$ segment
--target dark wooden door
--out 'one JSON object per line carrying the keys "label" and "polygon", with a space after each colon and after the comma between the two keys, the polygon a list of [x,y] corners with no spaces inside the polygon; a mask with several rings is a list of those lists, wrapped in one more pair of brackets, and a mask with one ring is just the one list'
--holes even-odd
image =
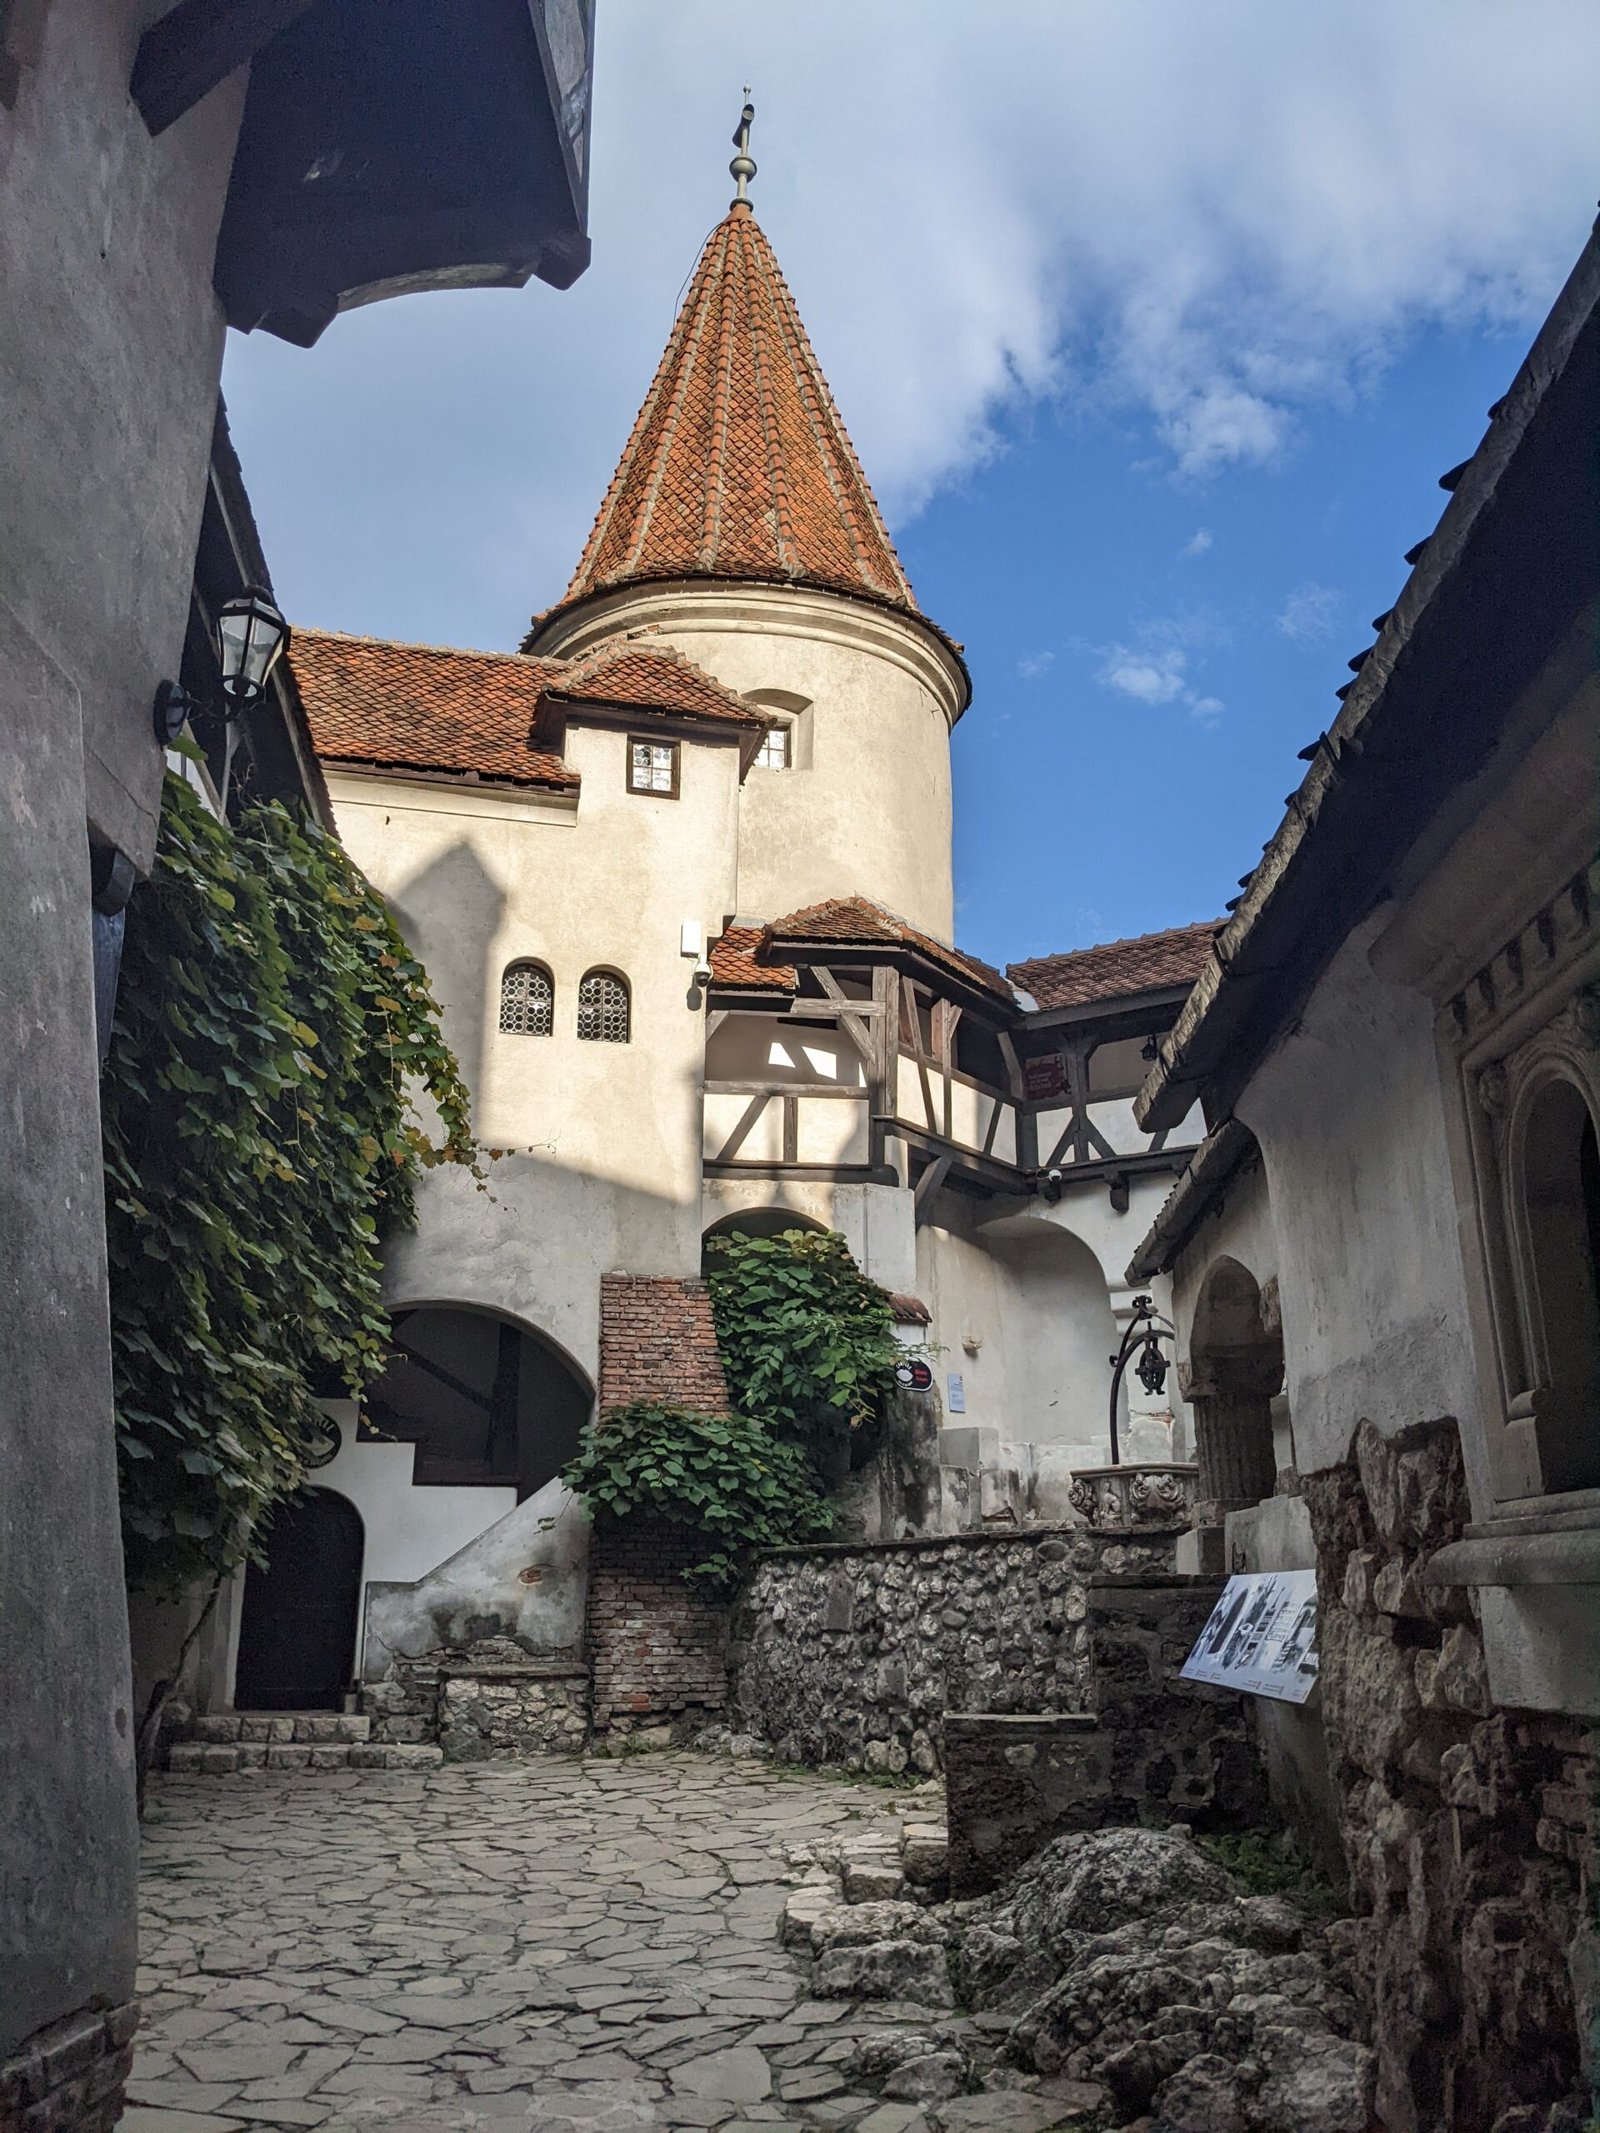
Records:
{"label": "dark wooden door", "polygon": [[358,1512],[346,1499],[327,1490],[309,1489],[278,1511],[266,1539],[266,1565],[249,1564],[246,1574],[235,1690],[235,1708],[265,1710],[338,1709],[351,1682],[361,1585],[363,1526]]}

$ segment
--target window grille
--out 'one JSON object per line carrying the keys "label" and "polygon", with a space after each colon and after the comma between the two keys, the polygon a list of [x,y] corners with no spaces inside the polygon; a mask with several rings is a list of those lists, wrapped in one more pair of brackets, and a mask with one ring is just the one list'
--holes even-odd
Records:
{"label": "window grille", "polygon": [[637,792],[674,796],[678,790],[678,744],[629,740],[629,788]]}
{"label": "window grille", "polygon": [[535,961],[518,961],[508,966],[502,976],[499,1022],[500,1032],[544,1036],[552,1035],[553,1024],[553,982],[549,971]]}
{"label": "window grille", "polygon": [[771,770],[780,771],[789,769],[791,762],[791,729],[787,723],[777,723],[768,727],[756,757],[756,766]]}
{"label": "window grille", "polygon": [[625,1044],[630,1038],[630,1002],[627,982],[615,973],[591,970],[582,980],[579,992],[577,1035],[582,1040]]}

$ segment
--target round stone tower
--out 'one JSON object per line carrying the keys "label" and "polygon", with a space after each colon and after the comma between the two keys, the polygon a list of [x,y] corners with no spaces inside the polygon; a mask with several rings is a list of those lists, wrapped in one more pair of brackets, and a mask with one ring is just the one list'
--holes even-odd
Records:
{"label": "round stone tower", "polygon": [[748,109],[738,139],[739,195],[708,242],[573,579],[559,605],[535,620],[522,650],[569,657],[621,632],[654,631],[773,719],[764,759],[747,776],[740,804],[739,916],[762,923],[836,896],[866,896],[945,939],[952,931],[950,730],[970,699],[970,681],[958,647],[920,612],[774,256],[746,200]]}

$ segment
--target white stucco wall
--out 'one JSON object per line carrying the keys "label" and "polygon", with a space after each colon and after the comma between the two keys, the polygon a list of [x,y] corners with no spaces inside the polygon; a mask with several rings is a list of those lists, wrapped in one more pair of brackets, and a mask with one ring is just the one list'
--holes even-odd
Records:
{"label": "white stucco wall", "polygon": [[540,653],[572,655],[619,629],[653,625],[676,647],[741,696],[776,691],[807,704],[801,760],[787,772],[752,771],[742,791],[739,838],[739,913],[752,922],[769,920],[834,896],[866,895],[946,940],[953,928],[949,735],[965,689],[958,665],[928,628],[867,603],[801,588],[708,585],[631,588],[554,619],[537,642]]}
{"label": "white stucco wall", "polygon": [[1235,1108],[1262,1146],[1275,1228],[1289,1400],[1299,1467],[1313,1472],[1342,1458],[1362,1417],[1387,1433],[1416,1421],[1468,1413],[1475,1398],[1473,1359],[1430,1007],[1420,996],[1379,978],[1367,951],[1382,920],[1374,917],[1350,936],[1326,971],[1296,1025],[1262,1064]]}

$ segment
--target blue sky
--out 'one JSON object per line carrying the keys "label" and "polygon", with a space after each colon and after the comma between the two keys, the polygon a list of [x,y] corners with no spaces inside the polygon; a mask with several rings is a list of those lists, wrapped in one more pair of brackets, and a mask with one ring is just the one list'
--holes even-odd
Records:
{"label": "blue sky", "polygon": [[477,292],[388,302],[337,320],[314,352],[234,336],[223,382],[280,596],[303,622],[435,642],[511,647],[531,612],[559,596],[666,336],[700,242],[725,207],[730,134],[746,80],[757,100],[755,199],[925,608],[968,647],[977,700],[956,735],[958,937],[997,962],[1215,915],[1276,824],[1310,740],[1443,502],[1437,476],[1469,453],[1587,233],[1600,185],[1600,11],[1588,0],[1519,0],[1511,38],[1505,0],[1321,0],[1314,10],[1262,0],[1016,0],[998,14],[947,0],[812,0],[805,10],[696,0],[599,0],[590,271],[571,291]]}

